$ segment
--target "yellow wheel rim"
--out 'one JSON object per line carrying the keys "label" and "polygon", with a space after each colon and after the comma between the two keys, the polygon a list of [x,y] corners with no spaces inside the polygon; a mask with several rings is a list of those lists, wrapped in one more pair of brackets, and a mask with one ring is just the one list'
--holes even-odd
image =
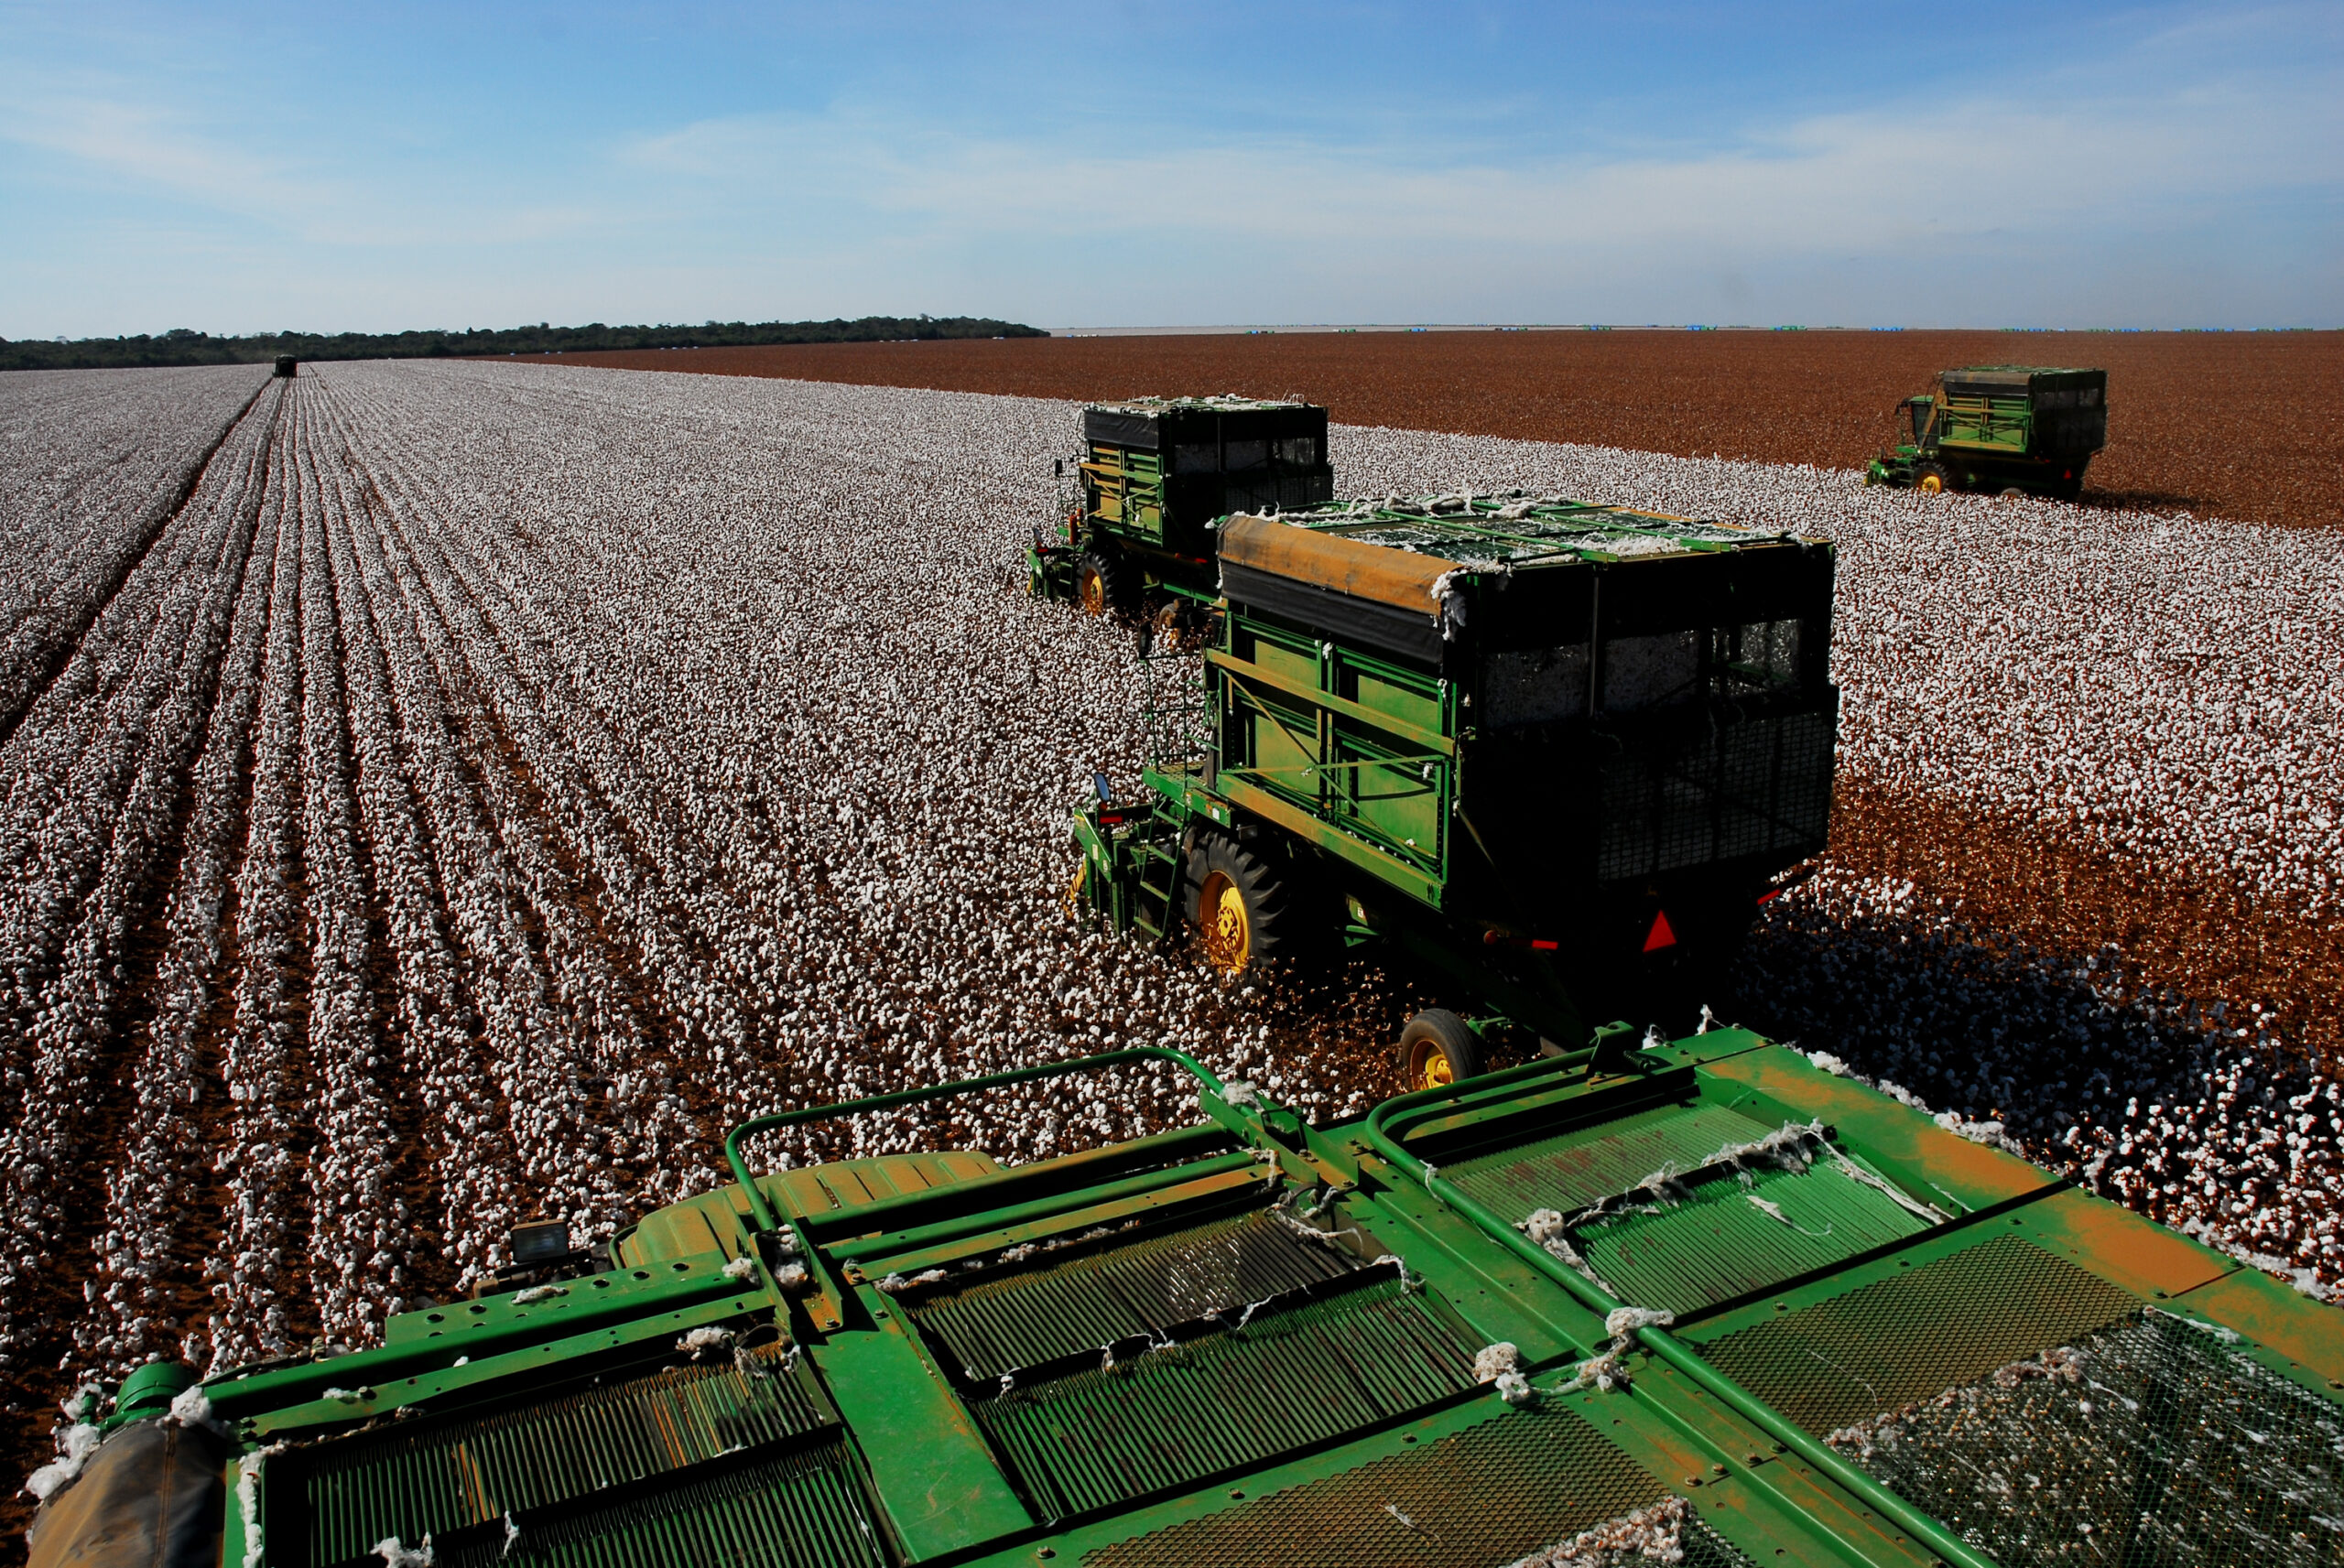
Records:
{"label": "yellow wheel rim", "polygon": [[1923,492],[1930,493],[1939,493],[1943,488],[1940,477],[1935,474],[1928,474],[1922,477],[1918,482],[1917,488]]}
{"label": "yellow wheel rim", "polygon": [[1216,871],[1208,874],[1199,893],[1199,918],[1203,951],[1210,965],[1221,972],[1233,974],[1245,968],[1250,958],[1251,935],[1249,916],[1241,890],[1227,874]]}
{"label": "yellow wheel rim", "polygon": [[1079,584],[1080,601],[1084,611],[1093,617],[1104,615],[1105,608],[1104,583],[1100,574],[1094,571],[1085,570],[1081,575]]}
{"label": "yellow wheel rim", "polygon": [[1412,1047],[1408,1067],[1408,1086],[1411,1091],[1446,1086],[1455,1081],[1454,1065],[1438,1044],[1429,1040],[1420,1040]]}

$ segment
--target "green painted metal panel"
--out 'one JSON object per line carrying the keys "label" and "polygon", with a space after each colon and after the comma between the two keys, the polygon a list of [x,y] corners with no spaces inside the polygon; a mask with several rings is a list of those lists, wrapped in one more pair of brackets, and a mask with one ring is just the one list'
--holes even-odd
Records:
{"label": "green painted metal panel", "polygon": [[1356,831],[1388,845],[1394,852],[1420,861],[1427,871],[1438,873],[1444,859],[1448,794],[1446,762],[1418,756],[1414,747],[1393,743],[1350,722],[1340,721],[1332,727],[1328,760],[1340,765],[1330,773],[1329,793],[1334,812]]}
{"label": "green painted metal panel", "polygon": [[213,1385],[208,1394],[215,1407],[230,1416],[319,1397],[330,1387],[385,1383],[413,1373],[447,1367],[458,1355],[479,1357],[688,1306],[740,1290],[740,1282],[722,1273],[726,1260],[721,1254],[581,1279],[551,1299],[523,1303],[514,1293],[407,1314],[422,1322],[404,1325],[384,1347],[357,1353],[334,1363],[313,1363],[242,1376]]}
{"label": "green painted metal panel", "polygon": [[1346,657],[1340,664],[1339,692],[1372,713],[1398,721],[1418,730],[1439,734],[1444,730],[1441,696],[1434,679],[1388,666],[1370,665],[1354,657]]}
{"label": "green painted metal panel", "polygon": [[915,1346],[887,1297],[866,1287],[855,1292],[871,1326],[829,1335],[807,1347],[843,1421],[852,1428],[865,1463],[871,1487],[885,1521],[907,1554],[916,1559],[952,1552],[1034,1523],[994,1460],[983,1438],[941,1376]]}

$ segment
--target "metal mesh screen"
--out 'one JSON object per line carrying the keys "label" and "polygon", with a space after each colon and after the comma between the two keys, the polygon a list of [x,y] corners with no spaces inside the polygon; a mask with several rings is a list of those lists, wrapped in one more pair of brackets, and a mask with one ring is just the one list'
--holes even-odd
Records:
{"label": "metal mesh screen", "polygon": [[[832,1442],[720,1474],[647,1489],[627,1498],[542,1519],[524,1518],[508,1539],[502,1522],[434,1543],[433,1561],[441,1568],[880,1568],[884,1562],[841,1444]],[[384,1559],[369,1551],[362,1563],[378,1565]]]}
{"label": "metal mesh screen", "polygon": [[1303,1238],[1265,1213],[1257,1212],[1082,1254],[1053,1265],[987,1276],[906,1303],[917,1325],[937,1343],[940,1359],[971,1381],[986,1380],[1079,1352],[1095,1360],[1102,1347],[1255,1302],[1320,1285],[1362,1269],[1364,1262],[1326,1243]]}
{"label": "metal mesh screen", "polygon": [[2124,1568],[2208,1568],[2230,1564],[2301,1568],[2344,1563],[2344,1410],[2275,1374],[2205,1330],[2151,1309],[2038,1357],[1831,1435],[1834,1444],[2009,1568],[2100,1563]]}
{"label": "metal mesh screen", "polygon": [[1473,1387],[1472,1354],[1430,1314],[1421,1301],[1379,1270],[1377,1281],[1334,1296],[1255,1315],[1244,1326],[1215,1331],[1101,1368],[1010,1390],[971,1404],[972,1412],[1045,1518],[1060,1519],[1188,1485],[1312,1445],[1341,1440]]}
{"label": "metal mesh screen", "polygon": [[1635,1204],[1573,1227],[1568,1236],[1589,1264],[1623,1300],[1682,1314],[1771,1288],[1781,1281],[1924,1230],[1928,1224],[1877,1187],[1854,1178],[1837,1162],[1818,1162],[1801,1172],[1773,1167],[1720,1171],[1704,1179],[1688,1178],[1655,1202]]}
{"label": "metal mesh screen", "polygon": [[816,1405],[777,1345],[703,1365],[676,1367],[485,1416],[412,1421],[296,1448],[268,1465],[269,1539],[277,1551],[302,1540],[309,1562],[329,1564],[368,1555],[377,1541],[395,1535],[411,1542],[498,1520],[505,1514],[555,1507],[616,1487],[654,1479],[735,1453],[807,1435],[832,1423]]}
{"label": "metal mesh screen", "polygon": [[1084,1568],[1485,1568],[1508,1563],[1664,1497],[1661,1485],[1580,1417],[1563,1408],[1542,1406],[1502,1414],[1415,1451],[1384,1458],[1210,1515],[1095,1550],[1083,1558]]}
{"label": "metal mesh screen", "polygon": [[1512,1219],[1546,1206],[1568,1214],[1604,1197],[1628,1191],[1657,1170],[1696,1170],[1720,1149],[1763,1136],[1773,1127],[1728,1108],[1704,1102],[1687,1106],[1674,1103],[1440,1165],[1441,1174],[1476,1200]]}
{"label": "metal mesh screen", "polygon": [[1767,716],[1729,724],[1658,754],[1633,748],[1607,754],[1601,763],[1602,827],[1597,855],[1599,879],[1611,881],[1754,854],[1819,849],[1829,828],[1834,718],[1824,712]]}
{"label": "metal mesh screen", "polygon": [[1941,1391],[2117,1320],[2140,1304],[2132,1295],[2025,1240],[2005,1236],[1724,1337],[1700,1348],[1710,1363],[1809,1431],[1818,1433]]}

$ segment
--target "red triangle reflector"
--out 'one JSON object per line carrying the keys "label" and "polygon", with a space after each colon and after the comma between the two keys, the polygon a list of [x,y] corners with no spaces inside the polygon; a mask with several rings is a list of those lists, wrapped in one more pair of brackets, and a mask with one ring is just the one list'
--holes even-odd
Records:
{"label": "red triangle reflector", "polygon": [[1677,939],[1664,910],[1657,913],[1643,948],[1643,952],[1649,953],[1676,946]]}

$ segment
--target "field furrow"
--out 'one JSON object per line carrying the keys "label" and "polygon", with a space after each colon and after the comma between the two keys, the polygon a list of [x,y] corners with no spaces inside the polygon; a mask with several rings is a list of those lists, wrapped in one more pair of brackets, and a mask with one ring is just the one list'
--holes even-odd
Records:
{"label": "field furrow", "polygon": [[[241,445],[175,515],[143,568],[113,600],[64,679],[44,695],[15,739],[29,753],[71,756],[63,789],[37,824],[27,823],[16,871],[38,890],[16,908],[28,919],[10,933],[16,986],[9,1024],[19,1054],[12,1064],[14,1114],[0,1140],[7,1260],[0,1286],[0,1346],[51,1344],[76,1313],[60,1308],[69,1288],[95,1292],[73,1238],[90,1232],[103,1195],[67,1174],[92,1159],[103,1162],[120,1143],[136,1105],[132,1040],[151,1011],[161,944],[153,927],[165,907],[191,802],[188,781],[212,708],[255,510],[245,503],[271,419],[265,414],[245,420]],[[125,1238],[110,1231],[98,1239],[101,1250],[122,1250]]]}
{"label": "field furrow", "polygon": [[258,708],[283,482],[274,444],[258,447],[244,498],[250,545],[202,747],[191,777],[191,800],[177,880],[166,914],[153,1011],[131,1080],[140,1091],[107,1183],[106,1232],[93,1310],[78,1331],[77,1345],[100,1368],[117,1374],[156,1354],[177,1354],[190,1325],[203,1322],[217,1303],[202,1288],[203,1266],[225,1206],[225,1189],[214,1134],[230,1104],[223,1091],[224,1050],[241,953],[236,897],[245,836],[255,717]]}

